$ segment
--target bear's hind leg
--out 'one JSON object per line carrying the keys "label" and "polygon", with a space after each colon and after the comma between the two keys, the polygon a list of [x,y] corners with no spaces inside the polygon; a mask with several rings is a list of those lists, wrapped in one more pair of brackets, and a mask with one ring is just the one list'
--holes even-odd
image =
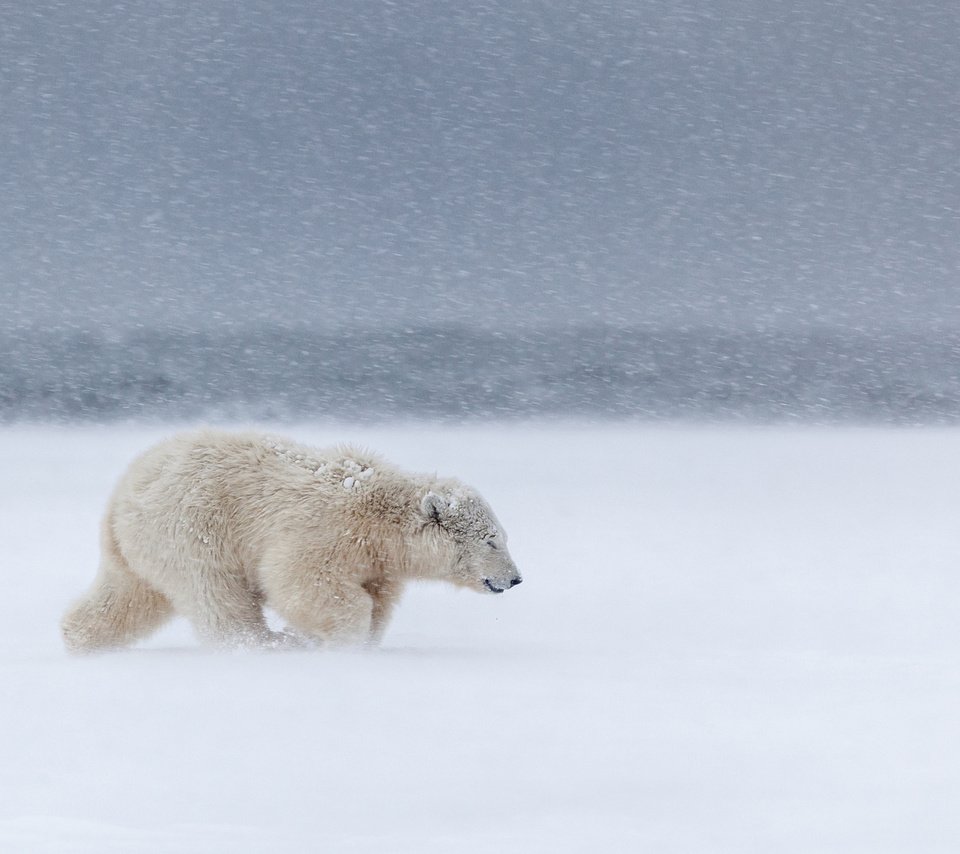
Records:
{"label": "bear's hind leg", "polygon": [[63,617],[61,625],[64,642],[70,651],[83,652],[115,648],[125,646],[146,635],[158,627],[172,615],[172,606],[167,598],[133,573],[127,565],[105,523],[104,528],[100,569],[93,586],[86,596],[74,604]]}
{"label": "bear's hind leg", "polygon": [[261,596],[249,588],[238,571],[233,567],[234,571],[197,573],[194,577],[195,584],[188,597],[178,609],[190,620],[201,639],[208,644],[220,647],[250,647],[273,648],[298,645],[296,639],[285,633],[271,631],[263,615]]}

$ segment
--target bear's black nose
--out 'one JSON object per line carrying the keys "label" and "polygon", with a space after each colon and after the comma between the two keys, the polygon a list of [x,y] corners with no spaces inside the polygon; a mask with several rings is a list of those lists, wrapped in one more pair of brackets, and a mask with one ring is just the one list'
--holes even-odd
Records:
{"label": "bear's black nose", "polygon": [[522,578],[518,576],[510,580],[510,587],[513,587],[522,583]]}

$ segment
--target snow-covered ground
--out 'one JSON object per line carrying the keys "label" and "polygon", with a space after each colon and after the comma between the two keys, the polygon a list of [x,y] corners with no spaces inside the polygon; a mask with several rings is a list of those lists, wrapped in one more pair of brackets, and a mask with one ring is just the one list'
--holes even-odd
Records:
{"label": "snow-covered ground", "polygon": [[455,474],[479,487],[504,522],[526,583],[498,598],[427,585],[409,591],[379,652],[222,653],[200,649],[181,621],[130,652],[71,658],[61,648],[57,624],[63,608],[92,578],[97,561],[97,520],[113,481],[132,455],[169,430],[137,428],[10,428],[0,431],[0,527],[5,545],[0,632],[0,852],[17,852],[402,852],[927,852],[960,850],[960,479],[960,431],[519,425],[471,427],[283,428],[283,432],[318,445],[347,439],[368,444],[409,469]]}

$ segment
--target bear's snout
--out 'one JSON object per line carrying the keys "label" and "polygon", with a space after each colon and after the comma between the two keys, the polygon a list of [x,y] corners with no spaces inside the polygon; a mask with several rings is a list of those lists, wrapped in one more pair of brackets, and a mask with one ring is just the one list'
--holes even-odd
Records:
{"label": "bear's snout", "polygon": [[501,593],[510,588],[522,583],[522,578],[518,575],[507,581],[505,587],[499,585],[488,578],[484,578],[483,581],[484,586],[493,593]]}

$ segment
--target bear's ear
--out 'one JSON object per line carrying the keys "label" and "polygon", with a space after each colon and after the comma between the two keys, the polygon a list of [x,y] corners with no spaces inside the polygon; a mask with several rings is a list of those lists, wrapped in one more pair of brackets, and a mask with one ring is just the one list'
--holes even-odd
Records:
{"label": "bear's ear", "polygon": [[447,512],[449,505],[448,501],[441,495],[432,491],[428,491],[421,500],[421,511],[425,518],[440,524],[443,517]]}

